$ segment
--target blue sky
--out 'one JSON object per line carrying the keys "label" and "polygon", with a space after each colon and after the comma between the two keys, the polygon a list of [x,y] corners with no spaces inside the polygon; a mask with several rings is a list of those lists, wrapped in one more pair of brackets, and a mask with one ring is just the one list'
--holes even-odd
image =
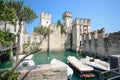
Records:
{"label": "blue sky", "polygon": [[73,17],[72,20],[74,20],[76,18],[87,18],[91,19],[91,31],[93,31],[99,29],[104,28],[106,29],[106,33],[110,33],[120,31],[120,0],[24,0],[24,1],[26,5],[31,7],[36,13],[38,16],[38,18],[34,20],[35,21],[31,24],[26,24],[26,29],[28,33],[32,33],[33,31],[34,26],[37,26],[40,22],[40,13],[44,11],[45,12],[47,12],[51,14],[52,16],[52,23],[56,23],[59,18],[62,22],[62,15],[65,11],[69,11],[73,13]]}

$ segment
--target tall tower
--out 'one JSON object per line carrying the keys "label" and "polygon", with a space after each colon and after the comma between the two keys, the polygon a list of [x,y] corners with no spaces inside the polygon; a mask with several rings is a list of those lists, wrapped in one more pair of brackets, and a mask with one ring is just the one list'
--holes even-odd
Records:
{"label": "tall tower", "polygon": [[68,31],[70,31],[72,28],[72,13],[70,12],[64,12],[63,16],[62,17],[64,24],[65,29]]}
{"label": "tall tower", "polygon": [[90,19],[82,18],[80,20],[80,34],[86,34],[90,32],[91,19],[90,21]]}
{"label": "tall tower", "polygon": [[72,31],[72,36],[73,34],[72,39],[72,49],[77,52],[79,51],[83,51],[82,50],[84,46],[84,43],[83,43],[86,38],[86,34],[89,34],[90,32],[90,26],[91,22],[90,19],[84,19],[86,18],[77,19],[77,18],[73,21],[73,25],[72,28],[73,26]]}
{"label": "tall tower", "polygon": [[40,16],[41,17],[40,20],[41,21],[40,25],[47,27],[51,24],[51,14],[48,13],[42,12]]}

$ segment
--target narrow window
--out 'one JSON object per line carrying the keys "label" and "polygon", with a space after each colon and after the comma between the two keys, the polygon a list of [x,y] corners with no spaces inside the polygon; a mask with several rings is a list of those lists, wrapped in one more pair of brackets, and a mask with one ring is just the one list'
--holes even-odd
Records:
{"label": "narrow window", "polygon": [[80,47],[81,45],[81,40],[80,42]]}

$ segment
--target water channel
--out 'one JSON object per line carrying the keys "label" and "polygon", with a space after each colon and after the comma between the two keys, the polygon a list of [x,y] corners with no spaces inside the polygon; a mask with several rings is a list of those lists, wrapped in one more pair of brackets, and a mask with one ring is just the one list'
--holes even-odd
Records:
{"label": "water channel", "polygon": [[[74,71],[74,73],[72,79],[73,80],[97,80],[96,77],[92,78],[88,78],[84,79],[80,78],[75,72],[74,68],[68,63],[67,58],[69,56],[74,56],[78,58],[79,60],[82,56],[81,53],[77,53],[68,51],[64,52],[49,52],[51,53],[43,52],[35,53],[33,57],[34,58],[32,58],[36,65],[47,64],[49,64],[52,59],[55,58],[60,60],[64,62],[70,66],[70,68],[71,66]],[[2,68],[6,66],[6,65],[9,66],[7,65],[11,66],[10,62],[8,61],[6,62],[4,62],[0,64],[0,68]]]}
{"label": "water channel", "polygon": [[72,80],[98,80],[94,77],[95,78],[90,78],[84,79],[80,78],[75,72],[74,68],[68,63],[67,58],[69,56],[74,56],[78,58],[79,59],[83,56],[79,53],[77,53],[68,51],[66,52],[55,52],[45,53],[47,52],[38,53],[34,54],[33,59],[36,65],[43,64],[49,64],[52,59],[55,58],[60,60],[64,62],[70,66],[70,68],[71,66],[74,71],[73,77]]}

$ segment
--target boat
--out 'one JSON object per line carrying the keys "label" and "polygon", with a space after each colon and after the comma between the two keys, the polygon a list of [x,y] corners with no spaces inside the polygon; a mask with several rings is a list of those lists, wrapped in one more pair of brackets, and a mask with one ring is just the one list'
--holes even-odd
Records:
{"label": "boat", "polygon": [[[30,69],[35,68],[35,64],[33,60],[32,61],[33,54],[28,56],[17,66],[16,71],[18,71],[25,68]],[[19,59],[21,59],[26,55],[19,55]],[[16,61],[16,56],[12,59],[15,61]]]}
{"label": "boat", "polygon": [[[33,54],[32,54],[28,56],[23,60],[31,60],[33,56]],[[26,55],[24,54],[20,55],[19,54],[19,59],[21,59]],[[13,60],[16,61],[16,55],[14,58],[13,56]]]}
{"label": "boat", "polygon": [[96,59],[92,57],[86,56],[86,57],[81,59],[82,62],[95,68],[101,70],[105,70],[106,71],[110,70],[110,64],[107,62],[103,61],[99,59]]}
{"label": "boat", "polygon": [[82,63],[82,61],[81,61],[75,57],[73,56],[68,56],[68,58],[67,58],[71,65],[75,68],[77,72],[80,76],[81,77],[94,77],[96,75],[93,74],[94,68],[92,68],[92,67]]}
{"label": "boat", "polygon": [[25,60],[23,61],[17,66],[16,71],[20,71],[22,69],[31,69],[29,70],[36,68],[36,66],[33,60]]}
{"label": "boat", "polygon": [[54,59],[51,60],[51,64],[55,66],[56,64],[58,66],[63,65],[67,67],[67,80],[71,80],[72,79],[73,71],[68,65],[63,62],[59,60],[54,58]]}

